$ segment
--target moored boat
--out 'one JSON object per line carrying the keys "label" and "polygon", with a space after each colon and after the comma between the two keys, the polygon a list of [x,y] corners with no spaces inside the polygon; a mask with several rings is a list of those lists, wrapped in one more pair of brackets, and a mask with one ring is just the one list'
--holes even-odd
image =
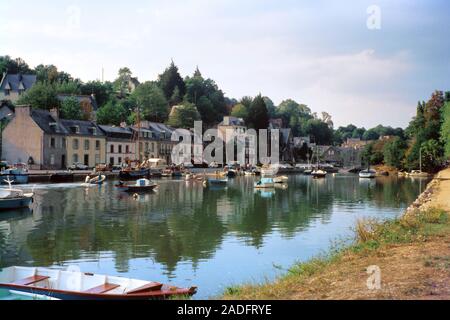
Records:
{"label": "moored boat", "polygon": [[377,173],[375,170],[367,169],[365,170],[360,171],[359,176],[361,178],[365,178],[372,179],[376,177]]}
{"label": "moored boat", "polygon": [[148,192],[152,191],[158,187],[158,185],[147,179],[138,179],[135,184],[127,184],[121,181],[116,185],[117,188],[123,191],[128,192],[140,193],[144,192]]}
{"label": "moored boat", "polygon": [[165,299],[176,296],[192,296],[197,292],[197,287],[185,288],[180,288],[166,285],[156,282],[147,281],[121,277],[101,275],[80,272],[79,270],[58,270],[45,268],[23,267],[15,267],[4,268],[0,273],[0,288],[9,290],[17,294],[32,295],[43,295],[65,300],[142,300]]}
{"label": "moored boat", "polygon": [[12,189],[12,181],[8,180],[6,182],[10,184],[8,189],[0,189],[0,210],[5,210],[25,208],[29,207],[33,201],[34,197],[34,193],[25,193],[20,189]]}
{"label": "moored boat", "polygon": [[288,182],[289,178],[290,177],[284,176],[278,176],[280,177],[276,177],[272,180],[274,180],[274,183],[279,184],[284,184]]}
{"label": "moored boat", "polygon": [[407,175],[407,176],[412,177],[428,177],[431,175],[427,173],[420,170],[413,170],[408,174]]}
{"label": "moored boat", "polygon": [[209,178],[204,181],[204,182],[206,186],[210,185],[215,186],[226,186],[228,183],[229,182],[228,178],[223,179],[219,179]]}
{"label": "moored boat", "polygon": [[86,177],[85,181],[86,182],[81,185],[85,186],[100,185],[101,185],[105,182],[106,178],[106,176],[104,175],[99,175],[93,178],[92,178],[89,176]]}
{"label": "moored boat", "polygon": [[254,186],[256,189],[273,188],[275,187],[275,183],[273,178],[262,178],[260,181],[256,182]]}
{"label": "moored boat", "polygon": [[13,184],[28,184],[29,178],[29,174],[22,169],[12,168],[11,169],[7,169],[1,172],[0,175],[0,183],[3,184],[7,184],[6,180],[9,180],[13,182]]}
{"label": "moored boat", "polygon": [[147,178],[150,176],[150,169],[144,168],[146,169],[128,169],[128,168],[121,171],[120,171],[119,175],[119,179],[122,180],[131,180]]}
{"label": "moored boat", "polygon": [[323,170],[315,170],[311,172],[311,176],[314,176],[312,177],[318,179],[321,178],[325,178],[327,174],[327,172]]}

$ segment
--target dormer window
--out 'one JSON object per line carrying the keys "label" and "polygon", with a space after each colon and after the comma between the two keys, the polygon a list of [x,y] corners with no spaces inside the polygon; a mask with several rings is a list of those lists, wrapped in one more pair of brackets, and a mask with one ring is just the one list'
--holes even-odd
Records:
{"label": "dormer window", "polygon": [[50,128],[54,131],[53,132],[57,133],[59,132],[59,128],[57,123],[56,122],[53,122],[49,123]]}
{"label": "dormer window", "polygon": [[90,129],[89,127],[89,132],[90,134],[95,136],[96,134],[97,136],[97,128],[93,127],[91,127]]}
{"label": "dormer window", "polygon": [[71,133],[75,134],[79,134],[80,133],[80,129],[79,126],[71,126],[70,129]]}

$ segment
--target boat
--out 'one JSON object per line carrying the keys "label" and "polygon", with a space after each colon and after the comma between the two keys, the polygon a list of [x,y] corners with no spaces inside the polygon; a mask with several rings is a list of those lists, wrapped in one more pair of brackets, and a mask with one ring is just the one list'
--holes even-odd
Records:
{"label": "boat", "polygon": [[61,270],[46,268],[24,267],[13,266],[13,267],[4,268],[0,273],[0,288],[8,290],[14,294],[46,296],[63,300],[161,300],[179,296],[191,296],[197,293],[197,287],[185,288],[180,288],[167,285],[156,282],[140,280],[122,277],[102,275],[81,272],[77,267]]}
{"label": "boat", "polygon": [[261,175],[264,177],[269,177],[274,176],[278,173],[279,169],[279,167],[272,165],[264,165],[261,169]]}
{"label": "boat", "polygon": [[288,182],[289,178],[290,177],[285,176],[282,176],[274,178],[273,177],[274,183],[279,184],[284,184]]}
{"label": "boat", "polygon": [[412,177],[428,177],[431,175],[427,173],[420,170],[413,170],[408,174],[407,175],[407,176]]}
{"label": "boat", "polygon": [[311,176],[314,176],[312,177],[318,179],[321,178],[325,178],[327,174],[327,172],[323,170],[318,169],[320,170],[315,170],[311,172]]}
{"label": "boat", "polygon": [[275,187],[275,183],[273,178],[262,178],[260,181],[256,182],[254,186],[256,189],[273,188]]}
{"label": "boat", "polygon": [[14,181],[12,182],[15,184],[28,184],[29,178],[29,174],[23,169],[14,168],[10,168],[10,169],[3,170],[0,174],[0,180],[1,184],[7,184],[6,180]]}
{"label": "boat", "polygon": [[371,179],[376,178],[377,172],[375,170],[369,169],[364,170],[360,171],[359,176],[361,178],[367,178]]}
{"label": "boat", "polygon": [[119,179],[122,180],[133,180],[147,178],[150,176],[150,169],[145,168],[143,169],[133,169],[127,168],[125,169],[120,171],[119,175]]}
{"label": "boat", "polygon": [[205,180],[205,184],[208,185],[221,186],[225,186],[227,185],[229,181],[228,178],[223,179],[219,179],[209,178]]}
{"label": "boat", "polygon": [[138,179],[135,184],[127,184],[122,181],[121,181],[115,186],[119,189],[125,192],[132,192],[137,193],[144,192],[148,192],[152,191],[158,187],[158,185],[147,179]]}
{"label": "boat", "polygon": [[57,172],[59,173],[52,174],[50,177],[50,182],[53,183],[69,183],[74,182],[74,174],[71,172]]}
{"label": "boat", "polygon": [[34,199],[34,193],[25,193],[20,189],[13,189],[12,186],[13,181],[9,180],[5,181],[9,184],[9,189],[0,189],[0,210],[8,210],[13,209],[26,208],[30,206]]}
{"label": "boat", "polygon": [[106,176],[104,175],[99,175],[92,178],[88,175],[85,180],[85,183],[81,184],[84,186],[98,185],[102,185],[105,181],[106,180]]}

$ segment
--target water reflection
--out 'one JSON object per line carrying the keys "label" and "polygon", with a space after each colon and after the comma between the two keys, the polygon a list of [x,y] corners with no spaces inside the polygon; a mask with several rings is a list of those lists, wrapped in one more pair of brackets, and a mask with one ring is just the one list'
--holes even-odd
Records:
{"label": "water reflection", "polygon": [[[162,180],[157,192],[133,197],[125,193],[118,192],[111,183],[95,188],[82,188],[77,185],[58,186],[37,186],[33,210],[0,213],[0,266],[21,265],[48,266],[87,261],[113,261],[115,272],[128,274],[132,269],[129,265],[144,259],[147,266],[157,264],[168,279],[176,279],[188,263],[193,271],[188,274],[192,281],[200,280],[203,275],[196,272],[202,263],[215,264],[216,277],[208,276],[208,282],[216,287],[222,272],[231,272],[216,261],[218,255],[224,253],[239,256],[251,247],[260,252],[268,249],[274,242],[273,238],[279,234],[281,241],[314,241],[310,251],[329,245],[320,239],[330,239],[342,233],[350,224],[341,214],[357,215],[362,213],[383,216],[397,214],[417,197],[422,182],[409,179],[379,178],[375,180],[361,180],[354,176],[339,176],[316,180],[303,176],[291,176],[287,187],[255,191],[253,187],[255,179],[250,177],[235,179],[225,188],[204,188],[201,182],[191,182]],[[288,262],[306,257],[312,252],[293,252],[280,246],[280,253]],[[258,267],[247,265],[248,261],[243,258],[235,262],[234,271],[246,268],[257,277]],[[310,231],[327,226],[325,231],[317,231],[310,237]],[[268,255],[261,258],[268,263],[273,257]]]}

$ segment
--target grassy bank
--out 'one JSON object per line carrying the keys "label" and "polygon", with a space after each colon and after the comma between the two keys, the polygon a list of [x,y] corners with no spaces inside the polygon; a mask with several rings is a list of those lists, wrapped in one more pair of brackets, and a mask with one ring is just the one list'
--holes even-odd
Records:
{"label": "grassy bank", "polygon": [[[450,184],[450,181],[433,180],[425,191],[403,216],[397,219],[384,222],[369,220],[360,220],[355,227],[355,241],[351,246],[331,251],[326,255],[315,258],[307,262],[295,265],[282,277],[271,283],[253,284],[231,287],[224,293],[223,299],[450,299],[450,219],[447,205],[437,200],[442,196],[442,190],[448,190],[441,183]],[[374,290],[368,289],[367,282],[369,275],[367,271],[369,266],[378,266],[381,272],[381,288]],[[444,173],[450,177],[450,170]]]}

